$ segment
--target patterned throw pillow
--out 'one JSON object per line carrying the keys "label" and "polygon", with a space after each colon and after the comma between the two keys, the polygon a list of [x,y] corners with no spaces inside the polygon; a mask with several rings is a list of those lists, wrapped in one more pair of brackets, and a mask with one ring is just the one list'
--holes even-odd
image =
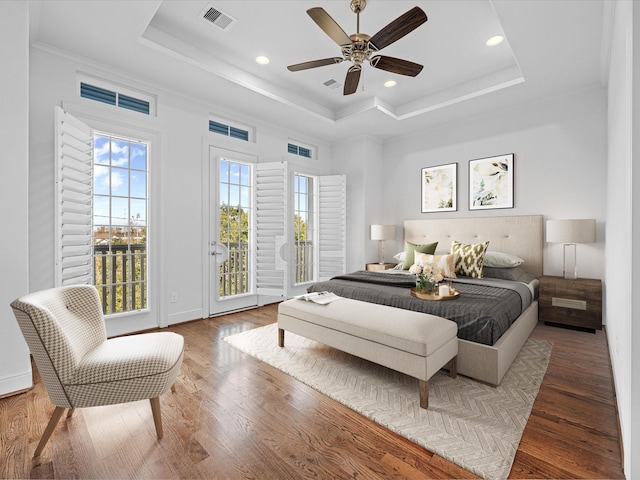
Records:
{"label": "patterned throw pillow", "polygon": [[455,271],[457,275],[478,278],[482,278],[484,256],[490,241],[476,244],[462,244],[453,240],[450,253],[455,254]]}
{"label": "patterned throw pillow", "polygon": [[422,261],[422,257],[427,257],[423,259],[426,263],[433,264],[437,265],[442,271],[443,276],[447,278],[456,278],[455,267],[454,258],[455,260],[455,255],[452,254],[438,255],[421,254],[416,252],[415,255],[415,263]]}

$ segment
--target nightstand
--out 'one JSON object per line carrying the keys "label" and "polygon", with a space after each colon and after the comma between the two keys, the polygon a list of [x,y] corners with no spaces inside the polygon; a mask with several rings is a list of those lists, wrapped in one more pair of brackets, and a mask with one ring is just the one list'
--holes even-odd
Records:
{"label": "nightstand", "polygon": [[555,276],[542,276],[539,280],[539,318],[547,324],[559,326],[566,326],[595,333],[595,329],[602,329],[602,285],[601,280],[593,279],[567,279]]}
{"label": "nightstand", "polygon": [[368,271],[382,271],[394,268],[397,264],[395,263],[367,263],[365,269]]}

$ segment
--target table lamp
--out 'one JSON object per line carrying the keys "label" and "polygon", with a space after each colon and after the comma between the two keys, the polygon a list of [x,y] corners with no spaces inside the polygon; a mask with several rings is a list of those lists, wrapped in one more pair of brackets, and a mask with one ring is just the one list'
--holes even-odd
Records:
{"label": "table lamp", "polygon": [[385,240],[395,240],[395,225],[371,225],[371,229],[370,234],[371,240],[379,240],[379,263],[384,265],[384,244]]}
{"label": "table lamp", "polygon": [[563,260],[563,274],[566,279],[577,279],[577,263],[576,256],[577,244],[582,243],[594,243],[596,240],[596,223],[594,219],[573,219],[569,220],[547,220],[546,225],[546,241],[550,243],[564,243]]}

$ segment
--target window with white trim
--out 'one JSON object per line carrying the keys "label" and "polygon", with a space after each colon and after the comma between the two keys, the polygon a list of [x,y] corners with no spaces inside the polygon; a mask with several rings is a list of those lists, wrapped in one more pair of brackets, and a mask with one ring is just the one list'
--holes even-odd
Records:
{"label": "window with white trim", "polygon": [[84,75],[78,76],[78,93],[80,97],[148,115],[155,116],[157,100],[155,96],[120,85]]}
{"label": "window with white trim", "polygon": [[295,272],[294,281],[296,285],[316,280],[315,279],[315,253],[314,249],[315,225],[314,199],[315,191],[313,177],[295,173],[294,176],[294,186],[293,190],[294,200],[293,204],[294,214],[293,224],[294,234],[294,254]]}
{"label": "window with white trim", "polygon": [[236,122],[229,121],[225,119],[210,117],[208,128],[210,132],[248,142],[254,142],[255,134],[255,128]]}
{"label": "window with white trim", "polygon": [[94,132],[93,208],[94,284],[99,292],[105,315],[146,309],[148,296],[147,288],[148,268],[147,236],[148,232],[148,160],[149,144],[130,138]]}
{"label": "window with white trim", "polygon": [[299,156],[311,159],[316,157],[315,152],[315,147],[310,146],[294,140],[289,140],[287,147],[287,152],[290,154]]}

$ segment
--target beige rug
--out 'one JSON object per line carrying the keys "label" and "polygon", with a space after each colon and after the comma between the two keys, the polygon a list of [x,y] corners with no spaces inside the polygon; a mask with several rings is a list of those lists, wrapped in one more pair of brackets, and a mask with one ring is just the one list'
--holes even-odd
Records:
{"label": "beige rug", "polygon": [[486,479],[504,479],[508,477],[518,445],[548,364],[552,347],[547,341],[529,339],[505,376],[500,386],[494,388],[460,375],[453,380],[444,372],[439,372],[429,380],[429,410],[420,409],[418,402],[418,383],[416,379],[347,354],[291,333],[287,332],[284,349],[277,346],[277,323],[228,336],[224,340],[245,353],[269,364],[413,442]]}

